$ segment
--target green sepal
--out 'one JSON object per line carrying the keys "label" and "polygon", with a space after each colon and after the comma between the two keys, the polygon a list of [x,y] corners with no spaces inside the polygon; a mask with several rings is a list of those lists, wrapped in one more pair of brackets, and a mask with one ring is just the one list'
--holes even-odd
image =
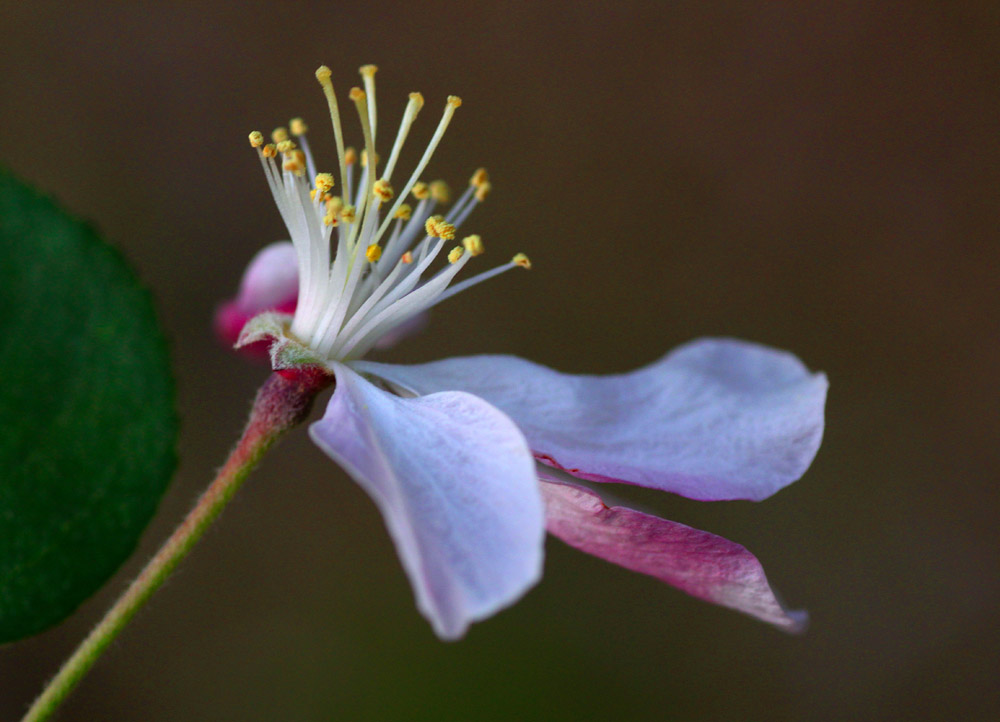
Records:
{"label": "green sepal", "polygon": [[235,346],[239,348],[256,342],[268,342],[272,368],[276,371],[299,368],[308,366],[326,368],[326,364],[321,360],[306,346],[290,335],[289,328],[293,317],[287,314],[272,312],[265,312],[249,320],[244,327]]}

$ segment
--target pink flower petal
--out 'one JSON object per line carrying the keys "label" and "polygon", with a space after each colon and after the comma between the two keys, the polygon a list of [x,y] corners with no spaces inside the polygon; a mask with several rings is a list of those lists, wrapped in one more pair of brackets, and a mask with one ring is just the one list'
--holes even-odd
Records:
{"label": "pink flower petal", "polygon": [[242,278],[237,302],[242,309],[254,315],[266,310],[273,310],[297,300],[299,274],[297,256],[293,244],[288,241],[279,241],[271,244],[261,249],[251,260]]}
{"label": "pink flower petal", "polygon": [[[264,311],[272,310],[284,313],[293,313],[296,307],[298,291],[298,271],[296,254],[292,242],[284,241],[271,244],[262,249],[253,257],[244,273],[237,297],[220,305],[216,311],[214,324],[217,336],[226,345],[233,346],[238,339],[240,332],[248,320]],[[259,359],[267,359],[268,344],[263,342],[242,347],[240,352]]]}
{"label": "pink flower petal", "polygon": [[682,346],[659,361],[630,373],[606,376],[567,375],[513,356],[458,357],[412,367],[358,361],[355,367],[417,394],[459,389],[483,398],[510,416],[521,429],[538,459],[584,479],[605,482],[623,482],[656,488],[700,500],[763,499],[798,479],[812,462],[822,439],[827,381],[823,374],[811,374],[793,354],[732,339],[702,339]]}
{"label": "pink flower petal", "polygon": [[459,639],[472,621],[483,619],[515,601],[540,578],[544,543],[544,510],[531,452],[519,430],[505,415],[479,398],[460,392],[444,392],[407,400],[382,391],[343,365],[335,364],[337,387],[322,420],[310,426],[311,439],[365,489],[379,507],[413,587],[419,608],[443,639]]}
{"label": "pink flower petal", "polygon": [[607,507],[596,493],[581,486],[561,482],[541,475],[542,493],[546,503],[547,528],[549,532],[571,546],[631,570],[655,577],[697,598],[737,610],[790,632],[803,631],[809,619],[805,611],[789,611],[775,597],[759,561],[742,546],[715,535],[624,507]]}

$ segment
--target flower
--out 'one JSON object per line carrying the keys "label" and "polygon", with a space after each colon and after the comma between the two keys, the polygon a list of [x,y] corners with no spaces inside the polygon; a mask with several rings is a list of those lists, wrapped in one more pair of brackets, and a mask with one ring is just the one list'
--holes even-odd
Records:
{"label": "flower", "polygon": [[[316,74],[328,99],[339,157],[340,196],[333,174],[317,172],[301,120],[274,132],[268,145],[259,131],[250,135],[292,242],[266,248],[250,265],[234,309],[260,309],[290,304],[291,276],[297,274],[295,315],[267,312],[248,320],[237,345],[267,342],[275,371],[320,367],[335,377],[335,389],[323,418],[310,426],[311,439],[363,487],[379,507],[415,593],[418,606],[442,639],[458,639],[470,625],[517,600],[541,575],[545,531],[586,552],[662,580],[695,596],[748,614],[787,630],[802,629],[806,615],[786,609],[776,598],[757,559],[744,548],[720,537],[625,507],[608,507],[594,490],[580,482],[636,484],[701,500],[764,499],[799,478],[811,464],[822,438],[827,382],[791,354],[733,339],[700,339],[643,368],[611,377],[566,375],[513,356],[467,356],[408,367],[363,360],[373,346],[420,322],[430,307],[477,283],[530,261],[521,253],[507,263],[451,286],[453,279],[484,247],[478,235],[453,245],[458,229],[490,190],[486,171],[476,171],[463,195],[446,215],[435,213],[446,197],[445,187],[418,181],[461,101],[452,95],[427,149],[398,194],[390,181],[402,146],[424,100],[413,92],[384,169],[377,173],[374,65],[361,68],[365,89],[350,90],[366,137],[360,178],[354,183],[357,154],[345,147],[330,70],[322,66]],[[433,260],[446,254],[445,266],[425,279]],[[412,193],[414,206],[402,203]]]}

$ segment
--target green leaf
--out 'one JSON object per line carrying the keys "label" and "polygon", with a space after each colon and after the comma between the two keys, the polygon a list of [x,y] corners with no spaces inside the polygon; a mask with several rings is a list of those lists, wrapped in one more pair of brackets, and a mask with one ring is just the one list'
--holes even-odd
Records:
{"label": "green leaf", "polygon": [[66,617],[111,576],[132,551],[155,510],[174,469],[177,426],[167,348],[149,295],[119,253],[83,224],[0,168],[0,603],[0,643],[43,631]]}

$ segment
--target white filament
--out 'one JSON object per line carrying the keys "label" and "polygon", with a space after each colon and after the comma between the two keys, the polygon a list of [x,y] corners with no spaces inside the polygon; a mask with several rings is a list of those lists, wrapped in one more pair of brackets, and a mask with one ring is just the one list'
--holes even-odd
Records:
{"label": "white filament", "polygon": [[[398,209],[427,166],[453,116],[457,103],[449,102],[419,162],[384,216],[382,199],[374,193],[375,173],[375,142],[377,118],[373,75],[364,75],[366,95],[356,101],[364,133],[367,163],[357,181],[353,220],[340,218],[336,230],[336,254],[331,254],[333,227],[325,223],[325,193],[317,188],[311,198],[311,179],[316,178],[316,165],[305,136],[298,136],[309,174],[281,169],[275,161],[258,150],[267,183],[294,245],[298,259],[300,296],[290,332],[324,359],[348,359],[363,356],[386,332],[446,298],[514,267],[513,263],[504,264],[449,288],[451,282],[472,256],[466,252],[425,281],[423,277],[447,245],[444,239],[426,235],[424,229],[437,204],[432,198],[421,199],[407,221],[398,219],[378,259],[377,248],[367,255],[385,234]],[[355,191],[352,166],[347,166],[337,102],[331,86],[324,85],[336,137],[342,184],[341,197],[347,204]],[[404,112],[383,176],[388,182],[423,100],[414,93]],[[468,187],[446,218],[458,227],[477,204],[474,187]]]}

